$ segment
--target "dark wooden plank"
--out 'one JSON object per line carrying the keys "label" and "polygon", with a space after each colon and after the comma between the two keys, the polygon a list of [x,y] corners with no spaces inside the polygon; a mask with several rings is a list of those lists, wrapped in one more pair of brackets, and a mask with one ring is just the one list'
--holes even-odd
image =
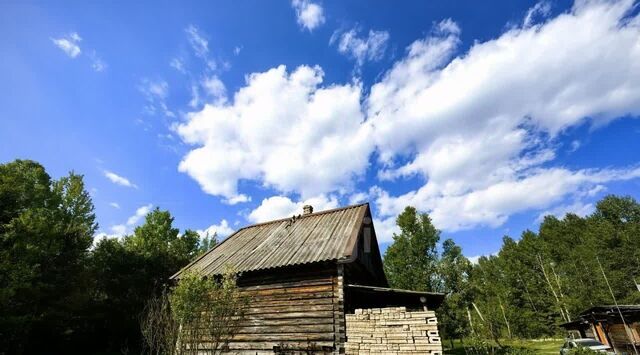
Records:
{"label": "dark wooden plank", "polygon": [[292,282],[305,280],[320,279],[336,276],[337,270],[334,262],[326,262],[324,263],[318,263],[303,265],[299,265],[281,268],[276,270],[262,270],[243,273],[238,280],[239,287],[245,287],[285,282]]}
{"label": "dark wooden plank", "polygon": [[315,311],[313,312],[300,312],[278,313],[274,313],[254,315],[248,315],[244,318],[251,320],[264,319],[277,319],[300,318],[333,318],[333,311]]}
{"label": "dark wooden plank", "polygon": [[282,301],[291,301],[308,299],[331,298],[333,297],[333,292],[326,291],[328,292],[316,292],[302,293],[290,294],[268,295],[262,295],[259,297],[250,297],[248,302],[258,304],[261,302]]}
{"label": "dark wooden plank", "polygon": [[[230,350],[271,350],[275,347],[283,345],[289,346],[297,350],[303,350],[308,348],[310,344],[309,342],[295,342],[291,341],[277,342],[270,342],[230,342],[228,345]],[[333,347],[333,341],[316,341],[318,342],[313,342],[315,345],[320,347],[323,346]]]}
{"label": "dark wooden plank", "polygon": [[276,282],[267,284],[241,287],[242,291],[251,290],[276,289],[281,288],[291,288],[305,286],[313,286],[330,284],[334,281],[332,277],[326,277],[328,278],[313,279],[309,280],[305,279],[297,281],[285,282]]}
{"label": "dark wooden plank", "polygon": [[320,298],[298,299],[293,301],[291,300],[282,300],[264,301],[261,299],[256,299],[251,302],[248,307],[253,308],[260,307],[264,308],[284,306],[294,304],[297,306],[320,305],[325,304],[333,304],[334,302],[333,298],[329,297],[324,297]]}
{"label": "dark wooden plank", "polygon": [[333,318],[302,318],[280,319],[265,319],[256,318],[252,319],[245,319],[240,322],[240,327],[247,326],[272,326],[295,325],[302,325],[325,324],[333,324]]}
{"label": "dark wooden plank", "polygon": [[266,296],[273,295],[302,293],[319,292],[323,292],[332,291],[332,284],[328,282],[328,284],[316,286],[304,286],[288,288],[271,289],[257,290],[241,290],[241,294],[250,296],[254,297],[261,296]]}
{"label": "dark wooden plank", "polygon": [[300,341],[304,342],[321,341],[333,341],[333,333],[284,333],[280,334],[237,334],[233,337],[232,342],[249,341],[254,342],[265,341]]}
{"label": "dark wooden plank", "polygon": [[281,306],[273,307],[251,307],[245,309],[245,315],[254,314],[262,314],[283,313],[302,312],[325,311],[334,311],[333,303],[326,304],[298,305],[293,303],[289,303],[291,304]]}
{"label": "dark wooden plank", "polygon": [[260,326],[244,327],[240,327],[238,330],[238,334],[259,334],[282,333],[333,333],[333,324],[317,324],[295,325],[271,325]]}

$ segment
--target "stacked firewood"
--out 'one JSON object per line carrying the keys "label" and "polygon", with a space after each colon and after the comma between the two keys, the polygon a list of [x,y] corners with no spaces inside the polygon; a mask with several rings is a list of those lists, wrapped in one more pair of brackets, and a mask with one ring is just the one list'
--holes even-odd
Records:
{"label": "stacked firewood", "polygon": [[407,311],[405,307],[391,307],[387,308],[356,309],[354,314],[346,314],[346,329],[347,341],[345,345],[346,354],[423,354],[442,355],[442,346],[437,327],[437,319],[433,311]]}

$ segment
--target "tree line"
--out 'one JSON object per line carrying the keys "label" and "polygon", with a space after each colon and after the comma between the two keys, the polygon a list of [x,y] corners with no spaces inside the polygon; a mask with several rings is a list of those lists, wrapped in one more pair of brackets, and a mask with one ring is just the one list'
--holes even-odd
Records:
{"label": "tree line", "polygon": [[170,276],[185,265],[197,255],[215,244],[215,238],[202,240],[195,231],[187,230],[182,233],[173,226],[173,218],[169,212],[156,208],[147,215],[144,223],[122,239],[102,239],[94,245],[94,236],[98,228],[92,201],[81,176],[72,172],[58,180],[51,179],[43,166],[34,161],[17,160],[0,166],[0,354],[43,353],[141,353],[143,341],[140,326],[140,317],[147,301],[163,293]]}
{"label": "tree line", "polygon": [[414,207],[408,207],[396,219],[400,231],[384,255],[385,270],[392,287],[447,293],[446,298],[438,313],[444,340],[461,339],[467,337],[492,340],[500,344],[500,338],[537,338],[563,335],[560,324],[574,320],[580,312],[595,305],[614,304],[614,298],[620,304],[640,304],[640,204],[632,198],[609,195],[598,202],[593,213],[584,217],[568,214],[562,218],[546,216],[536,232],[527,230],[517,239],[504,235],[501,249],[494,255],[481,257],[475,265],[463,256],[461,248],[448,238],[440,245],[440,232],[433,225],[427,213],[418,213]]}

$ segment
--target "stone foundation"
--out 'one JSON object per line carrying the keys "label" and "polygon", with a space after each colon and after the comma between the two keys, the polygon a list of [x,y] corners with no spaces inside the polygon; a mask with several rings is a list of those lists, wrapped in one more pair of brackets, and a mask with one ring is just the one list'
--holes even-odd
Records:
{"label": "stone foundation", "polygon": [[437,319],[433,311],[407,311],[405,307],[393,307],[389,308],[356,309],[354,314],[345,315],[346,323],[346,332],[347,340],[345,344],[346,354],[423,354],[442,355],[442,346],[437,327]]}

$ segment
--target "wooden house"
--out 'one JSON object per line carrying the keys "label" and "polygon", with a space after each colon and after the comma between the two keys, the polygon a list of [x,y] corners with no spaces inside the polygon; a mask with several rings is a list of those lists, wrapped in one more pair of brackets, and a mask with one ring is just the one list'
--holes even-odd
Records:
{"label": "wooden house", "polygon": [[[186,271],[197,271],[204,275],[220,275],[228,264],[239,273],[238,284],[251,300],[242,328],[229,344],[229,352],[253,354],[260,353],[296,353],[306,351],[312,345],[318,353],[377,353],[379,337],[392,332],[374,333],[386,326],[403,332],[395,345],[387,347],[391,353],[441,353],[440,340],[437,333],[437,322],[432,310],[442,302],[444,294],[390,289],[383,268],[369,204],[361,204],[341,208],[313,213],[312,206],[305,206],[301,215],[253,225],[241,228],[209,251],[192,262],[172,277],[177,278]],[[347,329],[350,324],[354,324],[351,330]]]}
{"label": "wooden house", "polygon": [[592,338],[597,340],[604,344],[612,347],[618,353],[625,353],[634,354],[634,344],[636,349],[640,351],[640,305],[603,305],[589,308],[579,314],[576,320],[560,325],[576,338]]}

